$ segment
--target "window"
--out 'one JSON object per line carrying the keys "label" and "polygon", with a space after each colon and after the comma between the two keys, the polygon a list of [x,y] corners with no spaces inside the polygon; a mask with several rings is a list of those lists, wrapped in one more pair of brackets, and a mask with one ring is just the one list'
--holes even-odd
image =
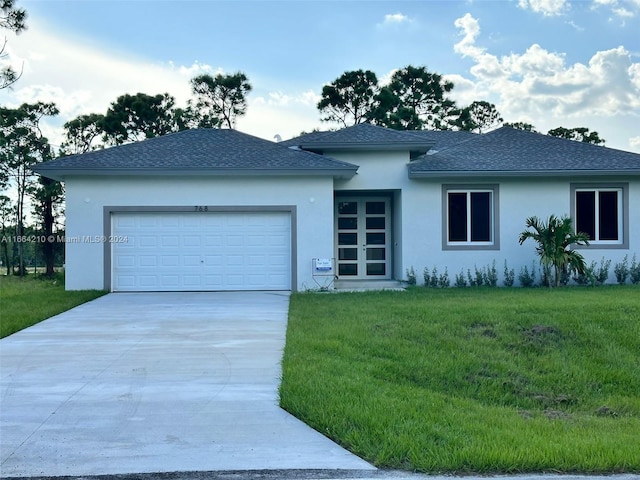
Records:
{"label": "window", "polygon": [[444,206],[443,221],[443,248],[448,249],[462,248],[467,249],[498,249],[497,220],[497,186],[479,186],[469,187],[444,185],[443,190],[443,202]]}
{"label": "window", "polygon": [[590,243],[601,247],[611,246],[611,248],[626,248],[627,243],[626,234],[626,220],[627,189],[626,185],[572,185],[572,215],[575,220],[576,231],[587,233],[590,239]]}

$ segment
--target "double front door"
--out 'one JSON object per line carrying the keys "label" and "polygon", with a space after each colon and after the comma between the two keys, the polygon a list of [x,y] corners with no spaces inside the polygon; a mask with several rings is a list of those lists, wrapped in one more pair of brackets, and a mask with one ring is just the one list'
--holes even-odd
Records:
{"label": "double front door", "polygon": [[391,278],[390,249],[391,245],[390,230],[390,198],[380,197],[338,197],[335,203],[335,227],[336,237],[335,241],[338,277],[346,279],[386,279]]}

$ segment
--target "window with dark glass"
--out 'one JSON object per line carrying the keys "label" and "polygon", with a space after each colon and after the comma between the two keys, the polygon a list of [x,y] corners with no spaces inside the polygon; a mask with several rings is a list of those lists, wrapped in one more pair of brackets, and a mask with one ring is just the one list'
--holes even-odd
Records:
{"label": "window with dark glass", "polygon": [[471,213],[471,242],[487,242],[491,241],[491,192],[471,192],[470,197],[471,203],[470,207]]}
{"label": "window with dark glass", "polygon": [[447,196],[448,204],[448,242],[472,243],[477,242],[488,243],[492,242],[492,228],[493,192],[489,191],[450,191]]}
{"label": "window with dark glass", "polygon": [[594,189],[592,190],[577,190],[575,194],[575,215],[576,231],[588,234],[590,241],[597,242],[602,242],[611,241],[616,242],[621,240],[620,209],[621,193],[619,189],[600,190]]}
{"label": "window with dark glass", "polygon": [[448,193],[449,204],[448,215],[449,233],[448,238],[450,242],[466,242],[468,238],[467,237],[467,193]]}

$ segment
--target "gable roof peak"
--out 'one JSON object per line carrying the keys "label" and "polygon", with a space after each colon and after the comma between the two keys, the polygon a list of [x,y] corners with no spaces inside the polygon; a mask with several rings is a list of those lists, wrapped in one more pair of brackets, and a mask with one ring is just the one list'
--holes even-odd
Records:
{"label": "gable roof peak", "polygon": [[316,132],[293,139],[286,142],[290,146],[297,146],[302,149],[313,151],[360,150],[422,150],[427,151],[435,142],[414,135],[408,131],[395,130],[365,122],[334,131]]}

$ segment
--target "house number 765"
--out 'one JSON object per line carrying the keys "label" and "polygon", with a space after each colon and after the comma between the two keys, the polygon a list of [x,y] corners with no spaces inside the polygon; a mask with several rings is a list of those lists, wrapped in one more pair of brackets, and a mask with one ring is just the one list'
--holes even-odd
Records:
{"label": "house number 765", "polygon": [[208,210],[208,206],[195,206],[194,209],[195,211],[200,212],[207,212]]}

